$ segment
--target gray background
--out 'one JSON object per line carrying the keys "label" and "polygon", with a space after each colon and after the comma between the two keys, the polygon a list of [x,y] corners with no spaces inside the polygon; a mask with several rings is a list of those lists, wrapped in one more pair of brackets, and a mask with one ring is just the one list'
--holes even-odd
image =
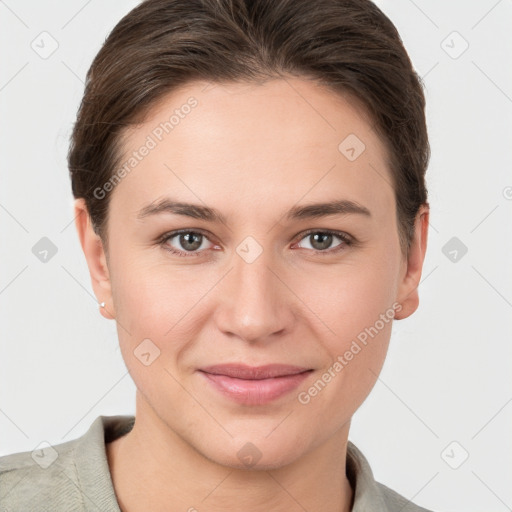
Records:
{"label": "gray background", "polygon": [[[512,175],[511,171],[512,99],[512,0],[447,1],[380,0],[378,4],[397,26],[417,71],[425,78],[432,157],[428,177],[431,218],[428,249],[420,291],[420,308],[411,318],[395,322],[388,358],[375,388],[353,419],[350,438],[369,460],[377,479],[424,507],[449,511],[512,510],[512,385],[512,275]],[[137,1],[6,1],[0,1],[0,114],[1,118],[0,259],[0,455],[33,449],[43,441],[55,444],[81,436],[98,415],[134,414],[135,387],[121,359],[114,322],[101,318],[73,221],[73,202],[66,164],[68,139],[82,93],[85,73],[109,31]],[[33,248],[44,236],[51,240],[58,251],[44,263],[35,256]]]}

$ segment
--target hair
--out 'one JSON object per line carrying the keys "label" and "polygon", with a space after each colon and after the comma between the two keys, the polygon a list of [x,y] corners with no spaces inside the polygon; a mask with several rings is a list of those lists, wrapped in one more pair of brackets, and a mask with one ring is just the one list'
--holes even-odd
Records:
{"label": "hair", "polygon": [[101,237],[104,247],[108,251],[107,224],[111,187],[103,187],[112,179],[121,159],[123,135],[144,119],[155,105],[171,92],[195,80],[214,83],[237,82],[254,83],[291,76],[313,79],[338,95],[355,97],[369,115],[374,129],[386,148],[396,203],[397,221],[401,249],[407,255],[414,235],[414,221],[421,205],[428,204],[425,178],[430,152],[425,116],[425,101],[422,78],[415,72],[396,28],[386,15],[369,0],[145,0],[121,19],[108,36],[87,73],[84,93],[73,129],[68,155],[68,162],[74,198],[84,198],[95,233]]}

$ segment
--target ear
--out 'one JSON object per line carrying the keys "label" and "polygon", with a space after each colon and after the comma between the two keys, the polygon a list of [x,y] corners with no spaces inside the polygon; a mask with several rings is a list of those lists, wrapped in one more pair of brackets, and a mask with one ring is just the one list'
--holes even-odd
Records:
{"label": "ear", "polygon": [[74,208],[76,227],[80,241],[88,266],[93,289],[99,303],[104,302],[105,306],[100,308],[101,313],[106,319],[111,319],[115,318],[115,312],[112,297],[112,291],[110,277],[103,245],[101,239],[94,231],[87,207],[83,198],[75,199]]}
{"label": "ear", "polygon": [[415,220],[415,233],[410,247],[406,264],[405,264],[398,290],[397,302],[401,304],[402,308],[400,311],[396,311],[395,318],[398,320],[406,318],[416,311],[419,305],[418,286],[420,281],[427,245],[429,218],[429,206],[426,204],[421,206]]}

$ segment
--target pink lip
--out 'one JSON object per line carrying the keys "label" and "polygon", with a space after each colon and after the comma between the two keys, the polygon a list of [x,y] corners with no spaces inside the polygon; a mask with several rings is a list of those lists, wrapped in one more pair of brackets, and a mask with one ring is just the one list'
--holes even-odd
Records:
{"label": "pink lip", "polygon": [[249,405],[259,405],[267,403],[293,390],[308,377],[312,370],[295,366],[274,364],[256,367],[238,364],[228,364],[224,365],[216,365],[199,370],[217,390],[239,403]]}

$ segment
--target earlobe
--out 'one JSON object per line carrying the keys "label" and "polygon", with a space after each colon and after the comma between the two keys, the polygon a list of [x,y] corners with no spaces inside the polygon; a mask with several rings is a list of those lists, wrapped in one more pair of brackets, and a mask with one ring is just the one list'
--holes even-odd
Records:
{"label": "earlobe", "polygon": [[416,217],[415,224],[415,233],[409,251],[405,271],[398,289],[397,301],[401,304],[402,308],[396,312],[395,317],[398,320],[406,318],[415,312],[419,304],[418,286],[420,282],[427,245],[429,220],[429,206],[426,204],[421,206]]}
{"label": "earlobe", "polygon": [[[112,297],[112,290],[108,266],[102,240],[94,231],[84,198],[75,199],[74,209],[75,217],[75,223],[80,243],[86,259],[94,292],[98,300],[98,304],[101,313],[106,319],[111,319],[115,318],[115,312]],[[101,306],[102,302],[106,305]]]}

